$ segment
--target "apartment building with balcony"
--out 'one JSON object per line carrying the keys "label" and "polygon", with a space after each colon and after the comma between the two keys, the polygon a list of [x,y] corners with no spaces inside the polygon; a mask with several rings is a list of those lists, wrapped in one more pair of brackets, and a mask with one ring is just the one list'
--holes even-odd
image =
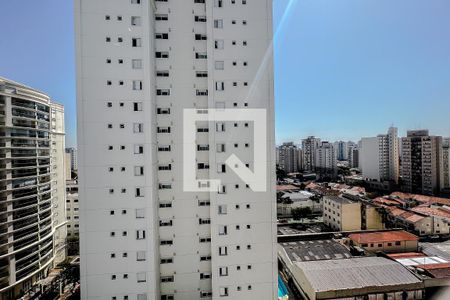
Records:
{"label": "apartment building with balcony", "polygon": [[45,277],[49,269],[64,260],[66,255],[65,199],[64,158],[64,107],[51,101],[49,97],[43,93],[18,83],[0,77],[0,246],[0,299],[16,299],[26,292],[41,278]]}
{"label": "apartment building with balcony", "polygon": [[[77,39],[78,163],[80,210],[81,293],[83,299],[275,299],[277,294],[275,172],[275,162],[272,48],[272,1],[224,0],[76,0],[75,7]],[[231,154],[236,154],[250,171],[255,168],[253,136],[255,128],[253,121],[202,121],[196,123],[195,144],[186,145],[183,141],[183,109],[195,109],[198,114],[207,113],[206,109],[267,109],[267,147],[257,148],[267,154],[267,192],[253,192],[251,185],[242,181],[225,162]],[[195,175],[197,179],[220,179],[222,183],[216,191],[185,192],[183,188],[183,147],[195,147]]]}
{"label": "apartment building with balcony", "polygon": [[67,238],[77,238],[79,235],[79,205],[78,188],[78,184],[76,180],[66,180],[66,205],[67,227]]}

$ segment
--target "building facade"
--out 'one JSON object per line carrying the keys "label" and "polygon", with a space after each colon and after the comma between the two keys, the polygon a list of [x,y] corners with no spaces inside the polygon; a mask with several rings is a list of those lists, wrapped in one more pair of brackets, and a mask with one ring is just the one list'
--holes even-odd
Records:
{"label": "building facade", "polygon": [[66,204],[67,226],[67,237],[71,238],[75,238],[79,236],[79,205],[78,188],[78,184],[76,180],[66,180]]}
{"label": "building facade", "polygon": [[323,218],[324,224],[328,226],[334,230],[341,231],[361,230],[361,222],[362,218],[361,211],[361,203],[356,201],[352,201],[348,199],[335,196],[327,196],[323,198]]}
{"label": "building facade", "polygon": [[302,141],[302,150],[303,158],[302,162],[303,168],[304,171],[308,171],[310,172],[315,171],[316,151],[318,148],[320,143],[320,139],[313,136],[309,136],[309,137],[303,140]]}
{"label": "building facade", "polygon": [[373,181],[381,183],[386,182],[391,182],[397,185],[399,178],[399,141],[397,128],[390,127],[387,134],[379,135],[376,137],[362,138],[361,145],[360,159],[362,172],[364,179],[368,181]]}
{"label": "building facade", "polygon": [[443,141],[443,147],[442,151],[443,159],[443,186],[442,188],[446,189],[450,189],[450,138],[444,138]]}
{"label": "building facade", "polygon": [[281,169],[287,173],[291,173],[298,172],[299,170],[299,160],[300,154],[299,156],[300,150],[291,142],[289,143],[284,143],[280,146],[277,148],[279,158],[279,162],[278,164],[280,169]]}
{"label": "building facade", "polygon": [[406,192],[419,194],[432,195],[436,195],[440,193],[444,181],[443,170],[442,137],[438,136],[430,136],[428,130],[415,130],[407,132],[407,137],[402,137],[402,164],[401,168],[402,184],[402,190]]}
{"label": "building facade", "polygon": [[[75,11],[77,38],[78,158],[80,213],[81,293],[83,299],[262,299],[274,299],[277,293],[275,176],[275,157],[273,101],[272,32],[272,1],[234,1],[214,0],[164,1],[142,0],[76,0]],[[185,109],[196,110],[196,114],[205,114],[207,109],[235,109],[238,113],[250,109],[263,109],[267,111],[266,146],[258,149],[267,153],[267,192],[253,192],[251,184],[242,182],[224,162],[235,153],[251,171],[255,167],[253,137],[254,123],[250,121],[197,122],[195,131],[196,179],[220,179],[222,183],[215,192],[190,192],[183,189],[183,169],[186,164],[183,157],[183,114]]]}
{"label": "building facade", "polygon": [[335,148],[333,144],[325,141],[322,141],[319,146],[316,150],[314,166],[315,171],[321,176],[329,176],[334,177],[337,173],[337,164]]}
{"label": "building facade", "polygon": [[72,147],[70,148],[66,148],[65,151],[68,155],[69,156],[70,168],[71,171],[77,171],[78,167],[77,156],[77,149]]}
{"label": "building facade", "polygon": [[17,299],[25,293],[40,279],[46,277],[48,270],[65,259],[66,255],[65,201],[64,156],[64,108],[59,104],[53,103],[47,95],[18,83],[0,78],[0,160],[0,299]]}

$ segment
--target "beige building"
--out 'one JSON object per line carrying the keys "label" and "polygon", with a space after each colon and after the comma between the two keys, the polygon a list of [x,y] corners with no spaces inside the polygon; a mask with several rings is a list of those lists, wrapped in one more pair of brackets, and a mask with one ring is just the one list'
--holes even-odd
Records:
{"label": "beige building", "polygon": [[325,224],[335,230],[342,231],[361,230],[361,203],[349,200],[345,198],[334,196],[327,196],[323,198],[323,220]]}

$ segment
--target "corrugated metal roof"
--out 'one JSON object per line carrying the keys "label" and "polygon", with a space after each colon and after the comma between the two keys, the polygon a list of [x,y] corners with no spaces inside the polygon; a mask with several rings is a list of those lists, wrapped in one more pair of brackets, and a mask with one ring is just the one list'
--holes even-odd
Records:
{"label": "corrugated metal roof", "polygon": [[361,258],[356,258],[309,262],[297,262],[296,264],[304,273],[315,292],[320,292],[362,288],[400,285],[411,284],[420,284],[421,280],[397,262],[380,257],[363,257]]}

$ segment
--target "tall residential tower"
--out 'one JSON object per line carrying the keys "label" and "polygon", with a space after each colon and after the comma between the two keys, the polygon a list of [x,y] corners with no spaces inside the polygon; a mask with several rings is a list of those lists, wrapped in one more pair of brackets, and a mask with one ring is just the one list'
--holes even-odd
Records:
{"label": "tall residential tower", "polygon": [[38,91],[15,82],[0,78],[0,269],[0,299],[18,299],[40,279],[45,278],[49,269],[64,260],[66,256],[66,226],[64,155],[64,109],[62,105],[52,102],[48,96]]}
{"label": "tall residential tower", "polygon": [[[80,215],[81,291],[83,299],[162,299],[275,299],[277,295],[275,176],[275,161],[272,44],[272,0],[75,0],[77,41],[78,158]],[[196,142],[189,144],[183,138],[185,109],[196,111],[196,116],[212,118],[208,109],[233,110],[233,116],[238,117],[250,109],[264,109],[268,122],[257,128],[252,120],[197,121],[194,133]],[[241,180],[226,162],[233,153],[244,163],[239,168],[254,170],[256,164],[267,164],[266,192],[254,192],[250,183]],[[183,150],[195,150],[195,179],[220,179],[221,183],[216,190],[209,192],[191,192],[184,189],[183,171],[190,163],[183,158]],[[263,145],[253,145],[254,132],[265,129],[268,134]],[[254,150],[267,154],[266,161],[253,161]]]}

